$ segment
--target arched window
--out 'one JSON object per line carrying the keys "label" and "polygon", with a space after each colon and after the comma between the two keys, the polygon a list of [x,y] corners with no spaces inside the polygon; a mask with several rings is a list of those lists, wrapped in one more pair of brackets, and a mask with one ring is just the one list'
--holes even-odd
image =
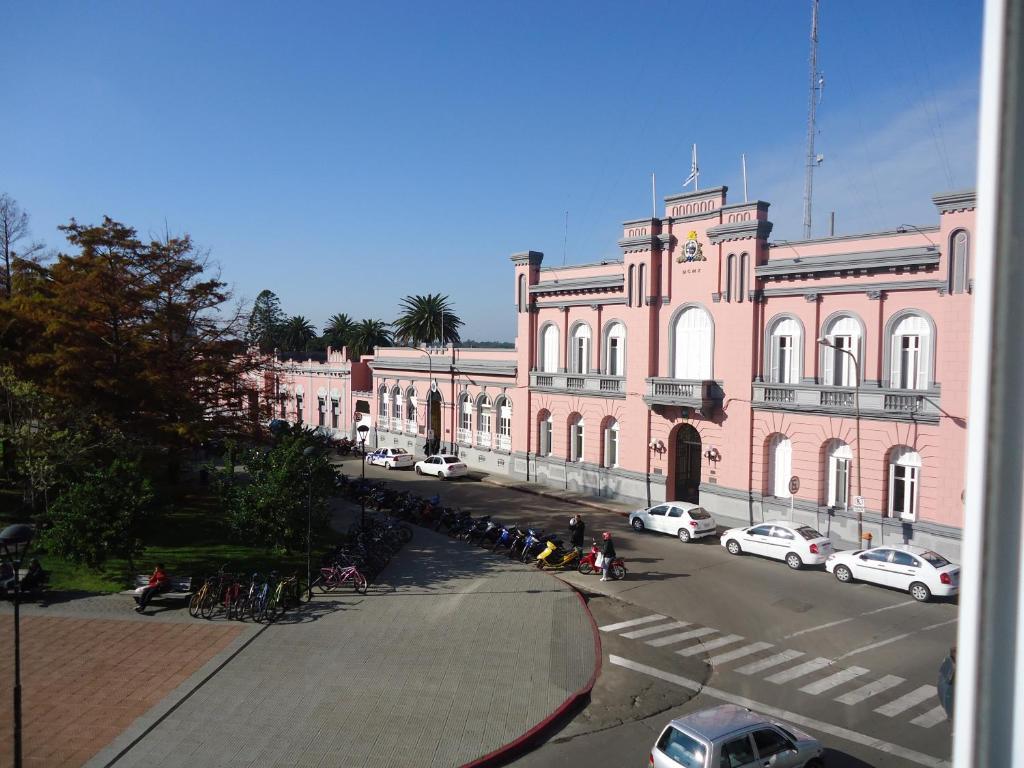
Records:
{"label": "arched window", "polygon": [[953,294],[962,294],[968,290],[969,280],[969,242],[968,233],[964,230],[958,230],[952,234],[950,241],[950,250],[951,256],[949,268],[949,292]]}
{"label": "arched window", "polygon": [[526,312],[528,305],[528,295],[526,275],[520,274],[518,281],[518,308],[519,312]]}
{"label": "arched window", "polygon": [[634,297],[634,277],[635,269],[634,265],[629,265],[628,270],[627,293],[627,306],[633,307]]}
{"label": "arched window", "polygon": [[496,408],[498,417],[497,448],[506,451],[511,451],[511,434],[512,412],[511,402],[507,397],[503,396],[496,401]]}
{"label": "arched window", "polygon": [[713,354],[713,324],[709,313],[700,306],[688,306],[681,311],[673,324],[674,344],[674,363],[673,377],[679,379],[691,379],[702,380],[712,378],[713,372],[712,364]]}
{"label": "arched window", "polygon": [[724,288],[725,288],[723,297],[725,302],[731,302],[733,299],[733,286],[735,271],[735,255],[730,253],[727,257],[726,268],[725,283]]}
{"label": "arched window", "polygon": [[397,430],[401,430],[403,426],[402,423],[402,394],[399,387],[395,386],[392,391],[392,427]]}
{"label": "arched window", "polygon": [[647,287],[647,271],[646,264],[640,263],[638,270],[638,277],[637,290],[638,294],[637,299],[637,306],[644,306],[648,290]]}
{"label": "arched window", "polygon": [[801,359],[803,336],[802,326],[794,317],[782,316],[772,321],[769,326],[767,364],[769,381],[775,383],[785,383],[794,384],[799,382],[802,368]]}
{"label": "arched window", "polygon": [[552,432],[553,420],[549,411],[543,410],[538,415],[538,446],[537,451],[540,456],[549,456],[552,451]]}
{"label": "arched window", "polygon": [[570,372],[580,374],[584,374],[589,371],[591,343],[591,332],[589,326],[584,323],[579,323],[574,328],[572,332]]}
{"label": "arched window", "polygon": [[417,396],[414,388],[410,386],[406,391],[406,417],[408,424],[407,431],[414,433],[417,431]]}
{"label": "arched window", "polygon": [[477,401],[477,436],[476,445],[483,447],[490,448],[492,443],[491,431],[492,425],[492,404],[490,398],[485,394],[481,394]]}
{"label": "arched window", "polygon": [[745,301],[748,266],[749,255],[743,252],[740,257],[738,279],[737,302],[741,303]]}
{"label": "arched window", "polygon": [[540,369],[543,372],[557,372],[559,365],[559,332],[557,326],[552,323],[545,325],[541,332]]}
{"label": "arched window", "polygon": [[768,440],[768,449],[769,461],[768,476],[769,484],[768,495],[780,498],[790,498],[788,487],[789,481],[792,474],[792,448],[790,439],[781,433],[776,433]]}
{"label": "arched window", "polygon": [[826,320],[823,329],[823,337],[833,346],[821,345],[822,361],[822,381],[825,385],[848,387],[855,386],[857,369],[854,359],[859,363],[862,358],[862,327],[858,319],[848,314],[842,314]]}
{"label": "arched window", "polygon": [[826,502],[828,506],[845,509],[849,506],[849,495],[852,455],[850,447],[843,441],[836,439],[829,442],[826,451],[826,469],[827,485]]}
{"label": "arched window", "polygon": [[471,424],[472,412],[472,404],[468,394],[464,393],[459,397],[459,417],[458,440],[469,445],[472,441],[472,428]]}
{"label": "arched window", "polygon": [[605,374],[613,376],[625,376],[625,327],[622,322],[615,321],[606,326],[605,339],[605,347],[603,357],[605,368]]}
{"label": "arched window", "polygon": [[604,443],[603,460],[605,467],[617,467],[619,464],[619,423],[614,419],[609,419],[605,425],[603,439]]}
{"label": "arched window", "polygon": [[569,426],[569,460],[575,462],[580,462],[584,460],[585,434],[584,420],[582,416],[577,413],[570,417]]}
{"label": "arched window", "polygon": [[916,520],[918,505],[920,474],[922,465],[921,456],[909,447],[901,446],[890,451],[889,466],[889,497],[888,512],[890,516],[912,522]]}
{"label": "arched window", "polygon": [[914,313],[908,313],[899,318],[892,326],[890,334],[890,385],[894,388],[913,390],[927,389],[930,385],[931,355],[933,341],[931,325],[924,316]]}
{"label": "arched window", "polygon": [[378,419],[380,428],[387,428],[386,420],[388,413],[388,392],[386,386],[381,386],[378,392]]}

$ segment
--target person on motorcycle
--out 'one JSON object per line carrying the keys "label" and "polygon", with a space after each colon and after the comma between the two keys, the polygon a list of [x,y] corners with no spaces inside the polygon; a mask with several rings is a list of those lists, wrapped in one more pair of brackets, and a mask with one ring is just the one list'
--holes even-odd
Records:
{"label": "person on motorcycle", "polygon": [[585,530],[585,525],[582,515],[576,514],[569,520],[570,536],[570,543],[576,549],[578,554],[582,556],[583,545]]}
{"label": "person on motorcycle", "polygon": [[602,555],[602,576],[601,581],[609,581],[608,577],[612,566],[613,561],[616,557],[616,553],[610,532],[605,531],[602,535],[603,542]]}

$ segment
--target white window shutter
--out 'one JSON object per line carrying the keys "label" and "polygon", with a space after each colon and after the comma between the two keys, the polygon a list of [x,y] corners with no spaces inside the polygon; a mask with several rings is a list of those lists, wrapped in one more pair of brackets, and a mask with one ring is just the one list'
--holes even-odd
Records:
{"label": "white window shutter", "polygon": [[823,370],[823,383],[827,385],[832,385],[836,383],[835,372],[835,358],[838,353],[832,348],[827,346],[823,346],[824,363]]}

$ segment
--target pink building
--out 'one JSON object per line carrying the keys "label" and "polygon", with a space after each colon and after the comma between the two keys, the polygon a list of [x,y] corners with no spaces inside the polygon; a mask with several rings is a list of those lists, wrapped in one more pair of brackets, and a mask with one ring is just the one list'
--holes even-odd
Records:
{"label": "pink building", "polygon": [[667,197],[664,217],[624,223],[621,261],[545,268],[541,252],[513,255],[516,350],[446,350],[378,349],[369,364],[373,376],[371,414],[377,443],[420,450],[430,436],[456,448],[472,467],[645,505],[667,500],[697,501],[727,525],[780,517],[809,523],[849,544],[858,540],[857,497],[863,498],[862,527],[877,543],[908,540],[955,555],[962,523],[974,193],[936,195],[937,224],[861,235],[769,243],[768,202],[727,203],[725,186]]}

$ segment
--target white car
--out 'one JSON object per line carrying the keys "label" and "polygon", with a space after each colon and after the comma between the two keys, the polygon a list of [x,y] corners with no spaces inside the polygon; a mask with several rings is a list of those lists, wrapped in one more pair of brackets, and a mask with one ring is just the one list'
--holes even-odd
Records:
{"label": "white car", "polygon": [[760,555],[785,561],[790,568],[798,569],[806,565],[814,565],[825,563],[832,552],[832,542],[816,530],[808,526],[785,521],[770,521],[758,525],[727,530],[721,537],[721,544],[730,554],[737,555],[747,553]]}
{"label": "white car", "polygon": [[959,593],[960,567],[938,554],[921,547],[909,545],[894,545],[862,550],[838,552],[829,556],[825,565],[827,571],[834,574],[838,581],[848,583],[859,580],[906,591],[918,601],[927,602],[933,595],[948,597]]}
{"label": "white car", "polygon": [[421,475],[426,474],[435,476],[442,480],[468,475],[468,466],[455,456],[444,454],[439,454],[420,461],[415,464],[415,472]]}
{"label": "white car", "polygon": [[635,531],[642,532],[647,529],[676,536],[686,544],[694,539],[716,534],[717,526],[712,516],[703,508],[695,504],[684,502],[669,502],[648,508],[634,511],[629,515],[629,523]]}
{"label": "white car", "polygon": [[414,462],[414,456],[401,448],[380,448],[366,455],[365,460],[367,464],[384,466],[388,470],[396,468],[405,468],[413,466]]}

